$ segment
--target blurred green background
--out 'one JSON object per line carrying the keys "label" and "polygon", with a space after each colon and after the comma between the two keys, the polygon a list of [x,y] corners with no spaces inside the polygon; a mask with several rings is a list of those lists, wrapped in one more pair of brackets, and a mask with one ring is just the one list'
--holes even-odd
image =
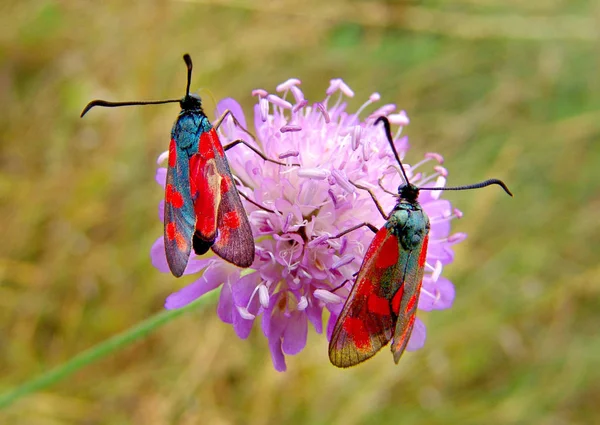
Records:
{"label": "blurred green background", "polygon": [[[0,413],[1,424],[478,424],[599,424],[600,376],[600,229],[600,86],[599,1],[570,0],[483,0],[399,2],[334,0],[101,2],[5,0],[0,7],[0,283],[0,392],[16,385],[162,310],[164,297],[187,282],[157,272],[149,262],[149,248],[162,231],[156,210],[163,193],[154,181],[156,155],[167,148],[170,129],[178,111],[177,105],[92,111],[84,120],[78,118],[82,107],[93,98],[120,100],[181,97],[186,79],[181,55],[189,51],[195,62],[193,89],[209,88],[217,100],[231,95],[250,108],[252,88],[273,89],[288,77],[302,78],[307,99],[321,100],[330,78],[341,77],[357,92],[351,107],[357,107],[374,91],[407,110],[412,120],[407,130],[413,147],[407,160],[432,150],[444,154],[452,185],[496,177],[504,179],[516,195],[512,200],[497,189],[447,195],[466,216],[453,227],[470,235],[457,249],[456,262],[444,270],[458,290],[454,308],[421,316],[429,328],[425,349],[405,356],[396,368],[387,350],[359,367],[340,371],[328,364],[326,339],[310,331],[307,349],[288,360],[288,373],[273,371],[266,340],[257,326],[248,341],[240,341],[210,308],[181,317],[145,339],[49,388],[22,399]],[[208,112],[215,106],[204,92]]]}

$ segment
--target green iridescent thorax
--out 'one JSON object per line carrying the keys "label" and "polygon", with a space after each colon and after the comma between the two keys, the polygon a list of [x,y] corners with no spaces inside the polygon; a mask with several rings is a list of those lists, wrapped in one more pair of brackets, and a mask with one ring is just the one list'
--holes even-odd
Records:
{"label": "green iridescent thorax", "polygon": [[430,224],[428,216],[416,200],[412,201],[401,198],[391,213],[385,226],[391,230],[393,234],[397,236],[403,248],[409,251],[416,249],[422,244],[425,237],[428,233],[430,228]]}

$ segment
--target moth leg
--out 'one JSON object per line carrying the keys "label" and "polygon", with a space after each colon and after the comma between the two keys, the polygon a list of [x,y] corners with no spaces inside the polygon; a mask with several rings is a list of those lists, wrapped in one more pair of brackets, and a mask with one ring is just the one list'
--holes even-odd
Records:
{"label": "moth leg", "polygon": [[383,210],[383,209],[372,191],[372,190],[367,187],[361,185],[354,182],[350,181],[351,184],[360,189],[367,191],[371,197],[382,217],[387,221],[388,217]]}
{"label": "moth leg", "polygon": [[[280,165],[288,165],[287,163],[283,163],[266,157],[263,153],[249,144],[245,140],[238,139],[228,144],[223,147],[224,151],[226,151],[231,148],[241,143],[249,148],[264,160],[270,162]],[[231,116],[233,120],[235,125],[252,138],[252,140],[256,141],[256,137],[239,122],[230,110],[225,110],[221,116],[217,120],[214,125],[215,129],[218,129],[228,114]],[[295,163],[289,165],[296,166],[301,166]]]}
{"label": "moth leg", "polygon": [[383,180],[384,176],[381,176],[378,180],[378,184],[381,189],[385,192],[394,196],[397,196],[397,193],[392,192],[386,189],[383,185]]}
{"label": "moth leg", "polygon": [[259,208],[266,211],[271,213],[275,213],[275,211],[265,207],[256,202],[251,199],[246,195],[242,192],[238,190],[238,193],[243,197],[249,202]]}
{"label": "moth leg", "polygon": [[234,115],[233,114],[229,109],[228,109],[223,112],[223,113],[217,120],[214,124],[215,129],[218,129],[228,114],[229,115],[231,116],[234,122],[234,124],[247,134],[253,139],[251,140],[256,140],[256,138],[251,132],[241,125]]}
{"label": "moth leg", "polygon": [[[245,141],[241,139],[238,139],[224,146],[223,147],[224,151],[226,151],[231,148],[239,144],[243,144],[244,145],[250,149],[264,160],[270,162],[280,165],[286,166],[289,164],[284,163],[271,159],[267,157],[261,152],[257,149]],[[290,165],[295,165],[299,166],[299,164],[292,164]]]}
{"label": "moth leg", "polygon": [[[342,284],[341,284],[330,291],[330,292],[334,292],[343,287],[344,287],[347,282],[350,282],[350,279],[347,279],[343,281]],[[353,272],[353,277],[356,277],[358,275],[358,271],[354,273]]]}
{"label": "moth leg", "polygon": [[368,227],[373,233],[377,233],[378,231],[377,227],[369,223],[365,222],[358,224],[347,229],[334,236],[329,237],[328,239],[334,239],[339,238],[349,233],[362,227]]}

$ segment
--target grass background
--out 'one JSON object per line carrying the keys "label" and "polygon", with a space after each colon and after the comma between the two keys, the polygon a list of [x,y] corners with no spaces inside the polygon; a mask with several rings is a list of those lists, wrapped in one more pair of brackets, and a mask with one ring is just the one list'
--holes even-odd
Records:
{"label": "grass background", "polygon": [[163,194],[153,180],[156,156],[166,148],[177,106],[95,111],[81,121],[79,111],[92,98],[123,100],[180,97],[186,80],[181,55],[188,51],[196,63],[192,88],[209,88],[217,99],[231,95],[250,108],[252,88],[272,89],[288,77],[300,77],[309,99],[321,99],[331,77],[343,77],[356,92],[353,108],[375,91],[410,112],[411,160],[430,150],[444,154],[452,185],[495,177],[504,179],[516,195],[511,200],[496,189],[448,195],[466,216],[453,227],[470,235],[457,249],[456,262],[444,270],[458,289],[454,308],[422,316],[430,329],[425,349],[405,356],[396,368],[387,351],[356,369],[338,370],[329,365],[325,338],[310,331],[307,349],[288,360],[288,372],[280,375],[272,368],[266,341],[257,327],[247,342],[238,340],[231,327],[220,323],[212,308],[185,315],[145,339],[55,385],[21,400],[0,413],[1,424],[449,424],[588,424],[600,422],[600,334],[598,330],[600,303],[600,190],[600,57],[598,25],[600,2],[575,0],[485,0],[390,2],[361,0],[253,1],[218,0],[133,2],[22,1],[6,0],[0,9],[0,391],[5,391],[161,310],[165,296],[186,283],[155,271],[149,261],[149,247],[162,231],[155,207]]}

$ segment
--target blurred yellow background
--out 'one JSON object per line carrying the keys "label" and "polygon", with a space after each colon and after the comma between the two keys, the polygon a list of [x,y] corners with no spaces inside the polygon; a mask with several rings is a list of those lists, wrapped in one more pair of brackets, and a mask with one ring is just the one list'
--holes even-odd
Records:
{"label": "blurred yellow background", "polygon": [[[321,100],[331,78],[341,77],[357,92],[350,109],[359,106],[374,90],[381,93],[383,102],[399,104],[411,117],[409,162],[432,150],[446,157],[450,185],[471,183],[490,177],[502,178],[516,195],[513,200],[492,189],[447,195],[466,216],[453,227],[470,235],[457,249],[456,262],[443,271],[457,286],[454,308],[420,316],[429,327],[425,349],[405,355],[397,368],[387,350],[359,367],[340,371],[328,363],[326,338],[310,331],[307,349],[288,360],[288,373],[274,372],[265,338],[257,325],[248,341],[239,341],[231,327],[218,321],[213,307],[179,318],[142,341],[0,411],[1,424],[452,424],[588,424],[600,422],[600,314],[600,229],[600,100],[599,1],[485,0],[394,2],[359,0],[260,1],[228,0],[137,2],[5,1],[0,8],[0,333],[0,391],[4,391],[161,311],[164,298],[187,282],[156,271],[150,264],[149,247],[162,233],[156,207],[163,194],[154,180],[156,156],[166,148],[178,105],[94,110],[83,120],[78,115],[90,99],[137,100],[182,97],[186,71],[180,56],[189,51],[195,63],[192,89],[208,88],[217,99],[232,96],[250,109],[252,88],[272,90],[288,77],[299,77],[308,99]],[[215,106],[203,91],[208,116]]]}

